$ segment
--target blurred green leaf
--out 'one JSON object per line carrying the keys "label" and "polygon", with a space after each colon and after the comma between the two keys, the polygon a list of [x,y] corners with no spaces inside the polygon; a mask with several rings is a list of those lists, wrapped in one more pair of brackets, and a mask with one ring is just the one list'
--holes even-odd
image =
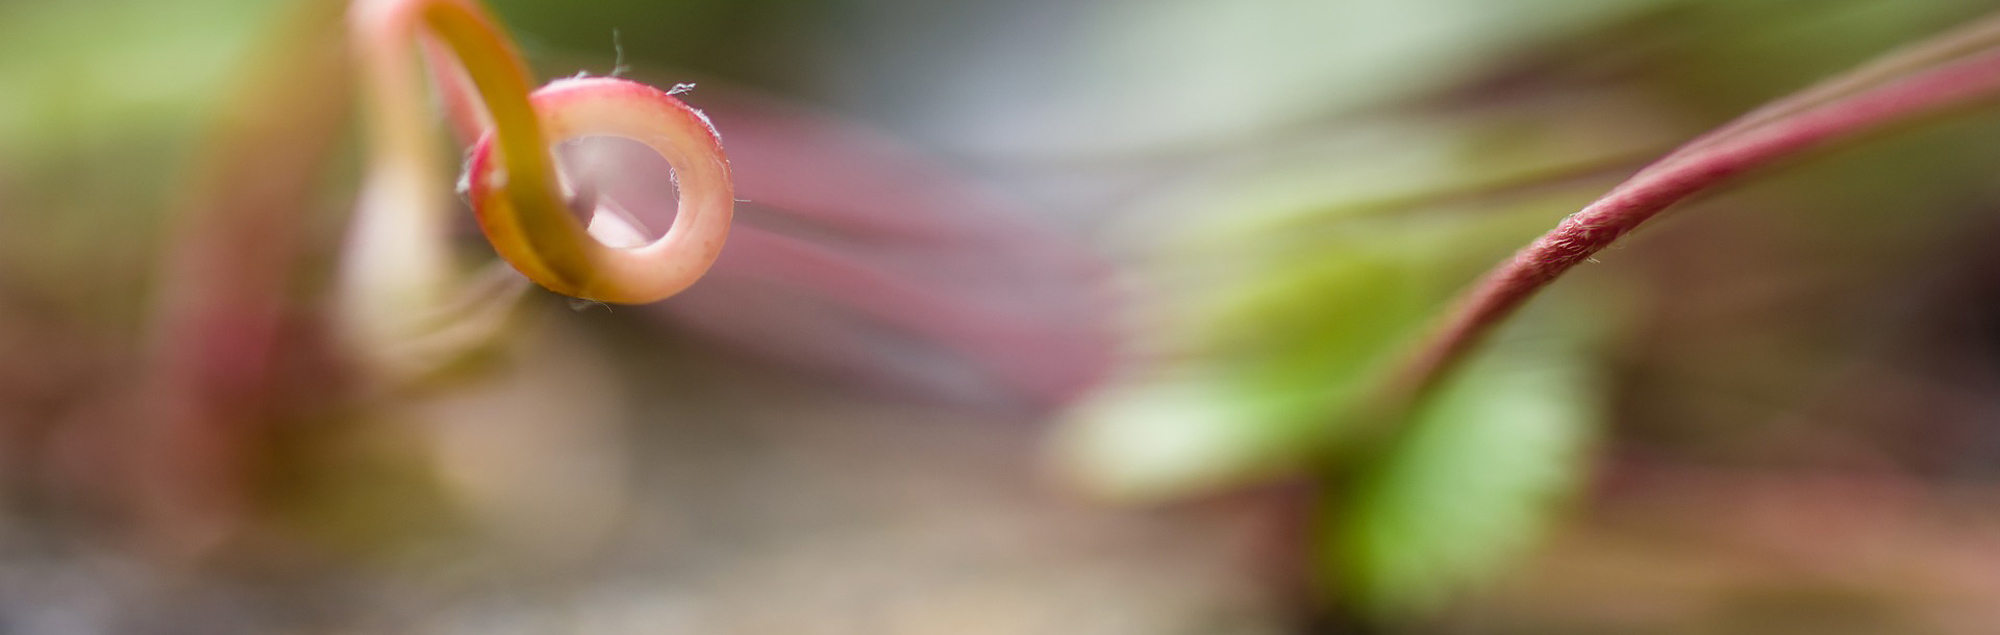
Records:
{"label": "blurred green leaf", "polygon": [[1425,328],[1444,301],[1476,272],[1548,224],[1569,202],[1542,198],[1514,208],[1461,216],[1374,219],[1350,223],[1318,240],[1319,249],[1251,260],[1236,272],[1209,279],[1176,295],[1175,323],[1160,325],[1148,362],[1075,408],[1057,442],[1061,467],[1083,489],[1115,500],[1148,501],[1211,491],[1305,466],[1347,438],[1347,411]]}
{"label": "blurred green leaf", "polygon": [[1322,571],[1344,602],[1378,617],[1403,616],[1431,608],[1454,592],[1488,579],[1531,548],[1549,525],[1558,503],[1580,485],[1602,404],[1581,339],[1576,332],[1561,332],[1545,321],[1530,339],[1517,330],[1512,341],[1500,343],[1447,382],[1414,413],[1387,451],[1362,467],[1356,480],[1332,488],[1326,505]]}
{"label": "blurred green leaf", "polygon": [[187,0],[183,2],[148,2],[137,0],[78,0],[58,2],[0,2],[0,283],[101,320],[124,322],[140,312],[158,255],[163,218],[191,173],[187,164],[212,116],[205,114],[235,94],[227,84],[251,50],[256,37],[299,0]]}
{"label": "blurred green leaf", "polygon": [[80,0],[72,2],[0,3],[0,141],[0,166],[110,145],[126,145],[138,138],[193,134],[198,109],[212,105],[235,62],[244,56],[260,26],[295,1],[200,0],[166,3],[125,0]]}
{"label": "blurred green leaf", "polygon": [[1197,349],[1099,393],[1076,410],[1062,442],[1065,467],[1090,491],[1115,499],[1152,500],[1222,487],[1296,465],[1338,434],[1327,421],[1366,384],[1365,379],[1430,311],[1441,291],[1424,283],[1421,260],[1383,245],[1344,244],[1329,250],[1336,256],[1243,285],[1205,324]]}

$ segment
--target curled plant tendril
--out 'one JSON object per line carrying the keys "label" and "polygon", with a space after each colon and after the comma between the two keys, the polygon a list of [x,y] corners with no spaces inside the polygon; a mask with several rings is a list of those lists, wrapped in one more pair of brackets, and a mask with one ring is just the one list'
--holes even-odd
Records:
{"label": "curled plant tendril", "polygon": [[[669,160],[681,190],[680,209],[667,233],[656,241],[630,248],[608,246],[583,234],[586,229],[560,200],[521,196],[510,187],[513,152],[495,157],[496,147],[508,147],[505,129],[490,132],[476,145],[469,165],[469,194],[483,230],[501,256],[534,281],[560,293],[598,302],[635,304],[656,301],[680,292],[700,277],[719,255],[731,216],[733,197],[728,167],[709,121],[662,90],[617,78],[581,78],[554,82],[533,94],[532,103],[550,137],[559,141],[595,136],[624,137],[644,144]],[[529,152],[545,163],[546,150]],[[537,147],[514,144],[523,150]]]}
{"label": "curled plant tendril", "polygon": [[[529,73],[502,29],[474,0],[357,0],[350,9],[350,26],[362,76],[370,147],[369,166],[343,273],[343,309],[361,338],[388,343],[432,328],[454,279],[446,252],[451,179],[444,172],[418,60],[418,44],[423,42],[433,64],[456,62],[485,112],[473,114],[485,130],[471,156],[467,191],[484,233],[502,259],[527,278],[558,293],[593,301],[632,304],[661,300],[690,286],[718,257],[732,215],[733,187],[717,134],[704,116],[663,91],[627,80],[607,78],[561,80],[530,95]],[[672,228],[660,239],[632,247],[605,245],[574,215],[550,143],[586,136],[617,136],[639,141],[665,157],[674,168],[682,195]],[[441,75],[452,75],[444,89],[455,110],[473,101],[458,91],[456,69],[434,68]],[[457,112],[460,125],[467,128],[468,113]]]}

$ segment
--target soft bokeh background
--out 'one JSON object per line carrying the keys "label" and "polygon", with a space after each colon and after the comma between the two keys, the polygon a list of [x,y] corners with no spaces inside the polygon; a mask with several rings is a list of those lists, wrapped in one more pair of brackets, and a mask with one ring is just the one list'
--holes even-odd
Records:
{"label": "soft bokeh background", "polygon": [[[1566,278],[1397,435],[1357,435],[1348,412],[1454,289],[1654,156],[1754,105],[2000,7],[1988,0],[1039,0],[945,3],[905,0],[490,0],[542,77],[616,73],[658,85],[697,84],[684,98],[714,117],[738,174],[740,224],[715,272],[689,293],[653,307],[593,307],[535,294],[516,329],[445,379],[381,391],[326,336],[327,282],[359,171],[336,1],[0,0],[0,633],[1988,633],[2000,628],[2000,268],[1989,246],[2000,233],[2000,111],[1976,111],[1895,130],[1697,200]],[[673,193],[661,162],[613,142],[569,148],[626,206],[660,226]],[[467,223],[467,259],[491,257]]]}

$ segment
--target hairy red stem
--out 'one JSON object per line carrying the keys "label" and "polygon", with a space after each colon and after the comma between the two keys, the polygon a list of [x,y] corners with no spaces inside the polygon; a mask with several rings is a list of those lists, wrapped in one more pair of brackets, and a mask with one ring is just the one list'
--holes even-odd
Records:
{"label": "hairy red stem", "polygon": [[[1436,385],[1505,319],[1558,277],[1681,200],[1714,187],[1742,173],[1898,123],[2000,94],[2000,52],[1988,52],[1922,70],[1872,89],[1862,90],[1776,121],[1736,122],[1724,126],[1728,139],[1707,135],[1647,168],[1580,211],[1488,273],[1455,304],[1437,334],[1425,342],[1395,381],[1392,404],[1407,404]],[[1745,119],[1763,116],[1762,109]]]}

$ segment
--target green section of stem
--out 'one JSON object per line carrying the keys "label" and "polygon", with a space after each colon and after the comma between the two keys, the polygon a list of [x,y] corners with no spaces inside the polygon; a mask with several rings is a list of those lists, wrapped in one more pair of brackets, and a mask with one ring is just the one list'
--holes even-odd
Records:
{"label": "green section of stem", "polygon": [[582,242],[589,239],[563,204],[539,118],[529,101],[530,75],[503,29],[477,4],[468,0],[362,0],[351,7],[351,30],[366,97],[370,169],[348,245],[339,308],[350,342],[368,356],[393,367],[435,362],[408,358],[448,355],[425,343],[426,337],[452,329],[464,277],[449,259],[449,178],[438,164],[444,154],[431,123],[415,49],[420,37],[433,37],[447,47],[473,83],[490,118],[505,162],[504,189],[519,213],[503,220],[515,224],[539,259],[514,265],[529,274],[541,273],[559,278],[588,269]]}

